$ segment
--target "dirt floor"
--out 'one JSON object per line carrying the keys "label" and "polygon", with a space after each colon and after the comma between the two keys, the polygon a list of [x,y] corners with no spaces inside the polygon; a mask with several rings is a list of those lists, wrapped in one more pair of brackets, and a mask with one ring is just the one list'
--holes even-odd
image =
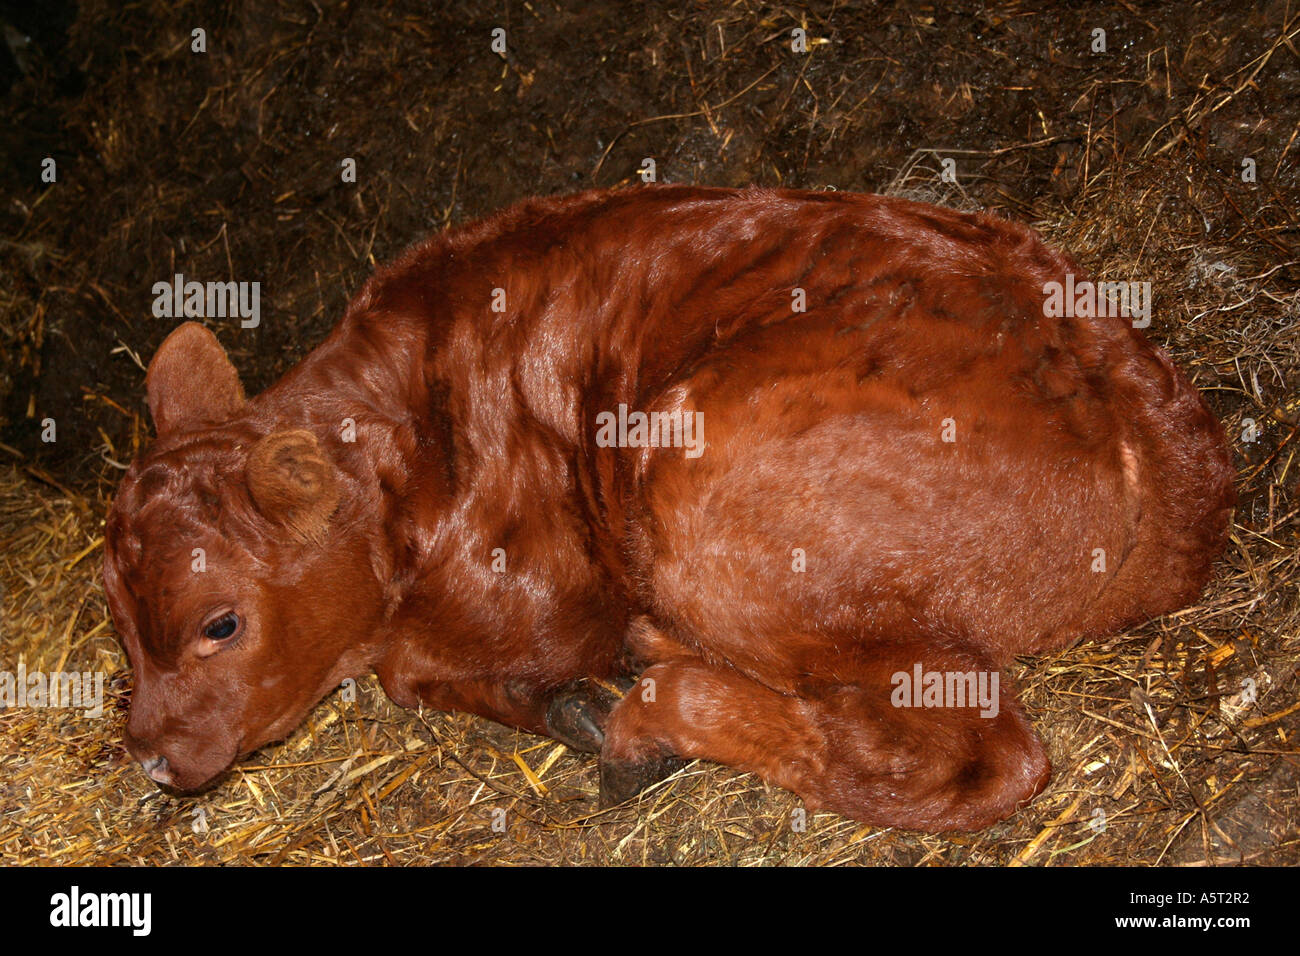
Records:
{"label": "dirt floor", "polygon": [[[104,717],[57,709],[0,709],[0,861],[23,863],[284,863],[1187,864],[1300,862],[1300,461],[1300,175],[1300,9],[1292,2],[1155,4],[719,2],[158,2],[12,3],[0,2],[0,164],[6,184],[0,218],[0,668],[105,672]],[[630,806],[598,813],[595,759],[465,715],[402,712],[371,681],[325,700],[297,734],[245,761],[222,787],[194,800],[162,795],[126,757],[120,740],[131,682],[98,582],[104,507],[125,465],[150,436],[142,368],[175,321],[152,316],[153,283],[185,276],[261,282],[263,319],[256,330],[219,330],[251,393],[268,384],[322,339],[373,267],[429,232],[469,220],[530,195],[635,183],[648,156],[660,181],[889,192],[1029,221],[1098,276],[1152,282],[1156,309],[1148,335],[1171,351],[1225,422],[1237,455],[1241,503],[1229,548],[1201,604],[1101,643],[1020,665],[1018,679],[1057,771],[1047,792],[1008,822],[978,834],[937,837],[868,827],[828,814],[798,826],[798,799],[739,772],[695,763]],[[342,158],[357,160],[357,183],[341,183]],[[506,54],[490,49],[493,28],[506,29]],[[791,49],[795,29],[806,30],[806,53]]]}

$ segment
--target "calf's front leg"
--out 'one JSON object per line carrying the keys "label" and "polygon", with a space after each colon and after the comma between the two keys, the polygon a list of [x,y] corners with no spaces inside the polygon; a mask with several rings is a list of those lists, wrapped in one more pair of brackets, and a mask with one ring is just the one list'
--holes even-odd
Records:
{"label": "calf's front leg", "polygon": [[401,706],[412,708],[421,705],[436,710],[474,713],[502,724],[554,739],[577,751],[595,753],[600,752],[604,739],[604,727],[610,713],[621,697],[620,682],[610,682],[594,677],[585,677],[553,685],[499,677],[448,681],[430,680],[399,680],[381,673],[381,681],[390,697]]}

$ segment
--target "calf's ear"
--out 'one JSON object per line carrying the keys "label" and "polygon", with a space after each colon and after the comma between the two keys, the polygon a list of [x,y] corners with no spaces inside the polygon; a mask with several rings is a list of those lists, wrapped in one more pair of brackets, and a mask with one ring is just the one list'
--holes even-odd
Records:
{"label": "calf's ear", "polygon": [[301,538],[319,540],[337,506],[339,498],[339,482],[335,467],[320,449],[314,434],[305,430],[287,430],[269,434],[258,441],[251,451],[246,468],[246,475],[251,495],[258,510],[268,519],[282,525]]}
{"label": "calf's ear", "polygon": [[244,405],[245,397],[237,372],[213,334],[198,322],[186,322],[170,333],[160,346],[149,365],[146,376],[146,388],[151,415],[159,438],[173,432],[192,429],[204,424],[218,424],[232,418]]}

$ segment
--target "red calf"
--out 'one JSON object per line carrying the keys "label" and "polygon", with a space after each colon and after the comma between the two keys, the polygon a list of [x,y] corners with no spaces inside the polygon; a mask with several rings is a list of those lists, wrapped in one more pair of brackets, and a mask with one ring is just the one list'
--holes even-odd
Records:
{"label": "red calf", "polygon": [[1223,432],[1188,381],[1122,317],[1095,317],[1107,300],[1051,296],[1052,284],[1087,287],[1079,269],[1021,225],[872,195],[663,187],[534,200],[422,243],[370,279],[329,338],[271,388],[247,401],[225,353],[205,328],[188,322],[167,338],[148,369],[147,392],[159,439],[128,471],[108,519],[105,577],[112,612],[136,672],[127,744],[156,780],[184,791],[203,787],[250,750],[286,734],[343,678],[374,670],[395,702],[469,711],[599,753],[604,801],[626,799],[684,758],[705,758],[753,771],[820,807],[876,824],[935,830],[980,828],[1013,812],[1048,780],[1048,759],[1000,668],[1016,654],[1044,654],[1178,608],[1198,596],[1224,543],[1235,493]]}

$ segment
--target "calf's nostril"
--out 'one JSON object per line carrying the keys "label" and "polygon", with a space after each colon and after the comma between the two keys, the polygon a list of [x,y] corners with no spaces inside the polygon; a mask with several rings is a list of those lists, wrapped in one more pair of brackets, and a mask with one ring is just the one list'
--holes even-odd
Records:
{"label": "calf's nostril", "polygon": [[172,783],[172,776],[167,759],[162,754],[141,761],[142,767],[149,776],[158,783],[167,784]]}

